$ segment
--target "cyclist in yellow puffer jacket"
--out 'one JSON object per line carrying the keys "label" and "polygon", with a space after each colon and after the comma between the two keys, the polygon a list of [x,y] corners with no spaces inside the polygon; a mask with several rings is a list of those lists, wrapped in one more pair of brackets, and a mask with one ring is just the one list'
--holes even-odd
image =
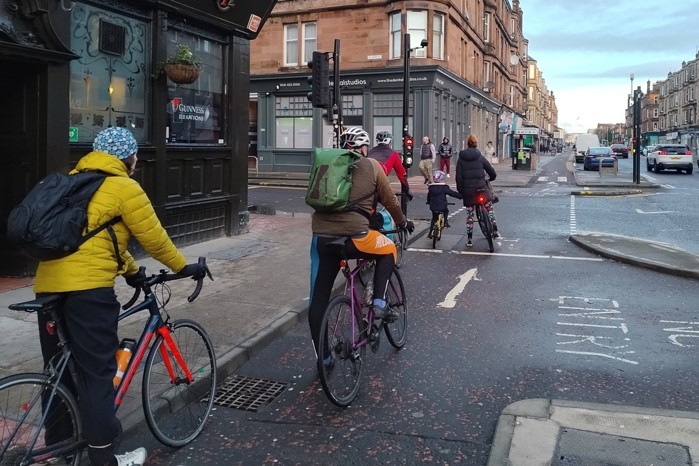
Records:
{"label": "cyclist in yellow puffer jacket", "polygon": [[[142,465],[146,458],[144,447],[122,455],[115,455],[121,436],[121,426],[114,412],[115,392],[112,380],[116,372],[115,353],[119,344],[117,332],[120,305],[114,292],[115,278],[123,274],[129,284],[135,284],[139,267],[127,249],[130,236],[134,236],[148,254],[175,272],[185,275],[199,275],[205,272],[198,263],[187,265],[185,258],[174,245],[159,220],[148,197],[138,182],[130,177],[136,167],[138,146],[132,134],[124,128],[111,127],[99,132],[93,144],[93,151],[81,158],[72,173],[83,171],[102,171],[109,175],[91,199],[87,209],[89,231],[120,215],[123,220],[112,227],[116,238],[116,247],[107,228],[81,245],[75,253],[59,259],[39,262],[33,291],[39,295],[47,293],[64,293],[62,315],[68,331],[74,358],[79,370],[77,388],[67,373],[62,381],[77,394],[84,428],[89,446],[88,453],[92,465]],[[46,317],[39,316],[40,341],[45,364],[60,351],[57,336],[49,334],[46,327]],[[60,426],[47,427],[47,437],[62,440]]]}

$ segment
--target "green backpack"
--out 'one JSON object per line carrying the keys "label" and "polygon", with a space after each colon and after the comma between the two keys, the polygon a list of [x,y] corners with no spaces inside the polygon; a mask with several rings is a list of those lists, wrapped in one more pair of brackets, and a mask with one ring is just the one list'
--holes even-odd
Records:
{"label": "green backpack", "polygon": [[352,183],[352,172],[355,165],[362,157],[360,153],[344,149],[326,149],[316,148],[315,150],[305,202],[319,212],[328,213],[349,211],[354,210],[354,203],[350,205],[349,198]]}

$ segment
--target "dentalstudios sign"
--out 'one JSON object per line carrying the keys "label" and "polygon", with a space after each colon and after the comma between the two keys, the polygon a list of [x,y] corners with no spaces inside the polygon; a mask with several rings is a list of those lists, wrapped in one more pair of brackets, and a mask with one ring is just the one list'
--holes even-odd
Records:
{"label": "dentalstudios sign", "polygon": [[251,39],[256,38],[278,0],[172,0],[168,2],[192,16],[200,17],[212,23],[220,25],[232,31],[236,35]]}

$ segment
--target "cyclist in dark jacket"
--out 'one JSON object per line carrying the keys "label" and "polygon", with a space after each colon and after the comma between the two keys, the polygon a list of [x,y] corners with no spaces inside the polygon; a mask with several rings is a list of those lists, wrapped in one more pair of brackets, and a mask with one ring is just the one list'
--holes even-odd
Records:
{"label": "cyclist in dark jacket", "polygon": [[[475,213],[475,207],[477,200],[477,191],[483,189],[487,189],[485,174],[487,173],[489,177],[489,182],[495,180],[497,175],[495,170],[488,160],[485,158],[477,147],[477,140],[475,136],[470,135],[467,140],[467,148],[459,152],[456,173],[456,180],[457,190],[463,197],[463,202],[467,209],[467,246],[471,248]],[[498,230],[492,204],[492,199],[489,199],[485,206],[492,220],[494,228],[494,232],[493,237],[499,237]]]}

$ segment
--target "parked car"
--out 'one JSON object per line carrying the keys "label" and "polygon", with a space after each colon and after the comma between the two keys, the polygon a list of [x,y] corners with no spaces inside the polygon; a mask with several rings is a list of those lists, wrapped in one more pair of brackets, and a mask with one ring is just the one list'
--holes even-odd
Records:
{"label": "parked car", "polygon": [[681,144],[659,144],[649,149],[646,161],[647,171],[654,171],[658,173],[665,169],[673,169],[679,172],[685,170],[687,174],[692,174],[693,170],[693,156],[687,145]]}
{"label": "parked car", "polygon": [[603,146],[598,147],[592,147],[588,148],[585,154],[583,165],[583,170],[599,170],[600,162],[603,167],[613,167],[616,162],[616,157],[611,147]]}
{"label": "parked car", "polygon": [[598,137],[596,134],[586,133],[584,134],[580,134],[576,137],[575,148],[576,152],[575,157],[575,163],[583,163],[587,149],[591,147],[596,147],[600,146],[600,142]]}
{"label": "parked car", "polygon": [[629,148],[624,144],[612,144],[610,147],[615,154],[617,158],[621,157],[624,158],[628,158],[629,156]]}

